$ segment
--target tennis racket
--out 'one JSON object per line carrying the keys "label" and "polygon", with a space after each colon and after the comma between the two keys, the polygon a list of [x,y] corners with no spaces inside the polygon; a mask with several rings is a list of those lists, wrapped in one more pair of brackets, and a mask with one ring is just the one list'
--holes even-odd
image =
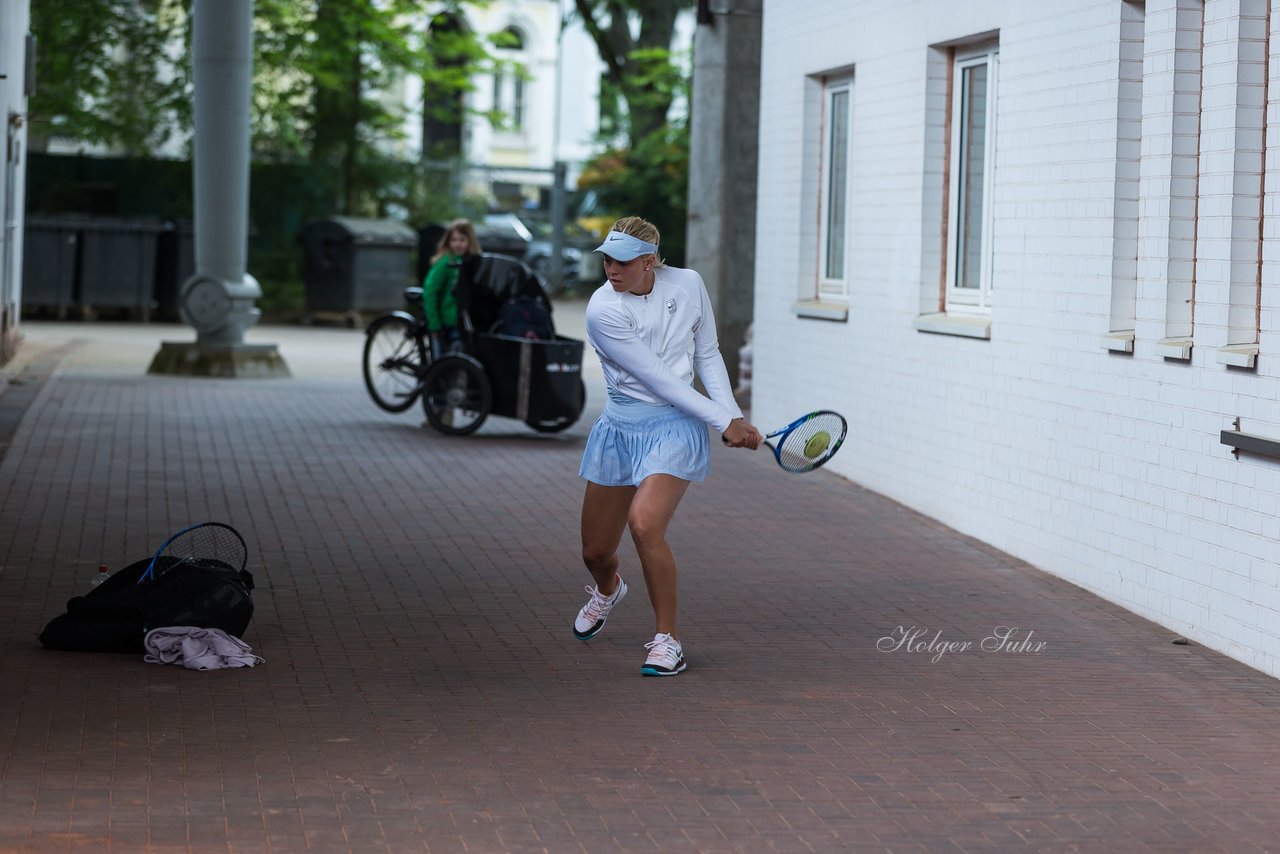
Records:
{"label": "tennis racket", "polygon": [[812,471],[826,463],[839,449],[846,435],[848,425],[842,416],[832,411],[815,411],[802,416],[784,427],[765,435],[765,443],[774,453],[779,466],[790,473],[804,473]]}
{"label": "tennis racket", "polygon": [[247,565],[247,546],[238,531],[226,524],[214,522],[204,522],[184,528],[167,539],[155,553],[148,567],[138,579],[139,584],[172,570],[183,564],[206,563],[219,563],[241,571]]}

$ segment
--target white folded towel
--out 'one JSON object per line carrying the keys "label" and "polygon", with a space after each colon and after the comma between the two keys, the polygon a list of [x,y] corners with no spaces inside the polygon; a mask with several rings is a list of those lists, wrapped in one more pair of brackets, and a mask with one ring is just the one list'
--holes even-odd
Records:
{"label": "white folded towel", "polygon": [[251,647],[243,641],[219,629],[187,626],[172,626],[151,629],[144,638],[145,662],[160,664],[180,664],[188,669],[205,670],[235,667],[254,666],[266,660],[254,654]]}

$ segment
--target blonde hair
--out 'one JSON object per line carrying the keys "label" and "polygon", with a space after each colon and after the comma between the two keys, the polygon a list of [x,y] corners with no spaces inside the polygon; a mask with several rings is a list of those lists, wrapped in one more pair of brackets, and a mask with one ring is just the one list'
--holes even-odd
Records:
{"label": "blonde hair", "polygon": [[449,224],[439,243],[436,254],[430,259],[433,264],[450,253],[449,245],[450,239],[454,233],[461,233],[467,240],[468,244],[464,254],[469,255],[479,255],[482,251],[477,234],[473,224],[468,219],[458,219]]}
{"label": "blonde hair", "polygon": [[[658,228],[652,223],[637,216],[631,216],[620,219],[614,223],[611,230],[635,237],[645,242],[656,245],[660,244],[660,234]],[[655,252],[655,266],[661,267],[665,265],[665,259]]]}

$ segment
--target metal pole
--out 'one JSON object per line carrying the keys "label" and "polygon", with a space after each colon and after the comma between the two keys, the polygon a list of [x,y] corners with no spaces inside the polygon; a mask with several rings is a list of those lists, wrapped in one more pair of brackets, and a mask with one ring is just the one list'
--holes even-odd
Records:
{"label": "metal pole", "polygon": [[196,273],[183,285],[179,305],[183,320],[196,329],[196,342],[163,342],[147,372],[193,376],[288,377],[287,367],[275,344],[245,344],[245,331],[257,322],[261,313],[254,303],[262,292],[256,280],[246,272],[248,223],[253,0],[193,0],[194,170]]}
{"label": "metal pole", "polygon": [[563,258],[566,212],[566,186],[567,166],[562,160],[555,160],[551,200],[551,217],[552,221],[551,240],[552,244],[548,267],[549,283],[554,293],[564,289]]}
{"label": "metal pole", "polygon": [[555,95],[553,117],[553,129],[551,158],[553,163],[561,160],[560,144],[562,113],[563,64],[563,45],[566,20],[563,9],[562,0],[557,0],[557,36],[555,78]]}
{"label": "metal pole", "polygon": [[[193,0],[194,144],[194,173],[196,274],[184,287],[184,315],[197,330],[199,343],[232,346],[243,343],[245,330],[256,323],[261,313],[253,304],[262,293],[256,280],[246,272],[249,187],[249,146],[253,0]],[[220,289],[226,302],[218,306]]]}

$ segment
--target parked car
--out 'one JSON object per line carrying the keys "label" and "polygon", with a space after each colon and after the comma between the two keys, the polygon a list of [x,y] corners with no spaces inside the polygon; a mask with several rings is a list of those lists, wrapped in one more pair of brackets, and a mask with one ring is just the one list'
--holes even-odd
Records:
{"label": "parked car", "polygon": [[[551,223],[544,218],[512,213],[487,214],[483,220],[476,224],[477,235],[484,251],[507,255],[522,260],[544,278],[548,275],[552,250]],[[594,286],[604,280],[600,260],[590,253],[598,243],[590,233],[570,221],[565,226],[565,238],[561,256],[565,287],[570,288],[580,283],[584,286]]]}

